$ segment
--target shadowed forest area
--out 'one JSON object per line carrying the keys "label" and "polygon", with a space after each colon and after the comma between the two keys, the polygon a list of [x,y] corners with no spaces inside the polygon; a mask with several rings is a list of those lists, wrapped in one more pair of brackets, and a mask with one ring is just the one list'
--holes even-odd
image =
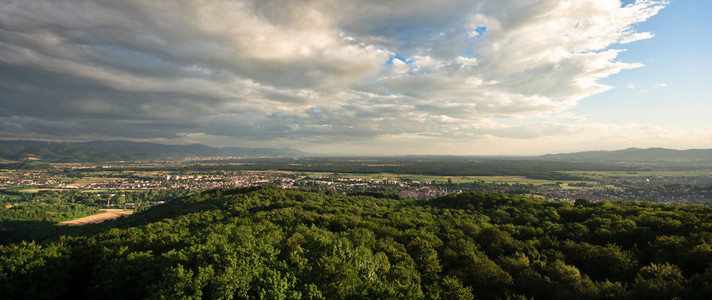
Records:
{"label": "shadowed forest area", "polygon": [[182,197],[123,219],[65,230],[36,241],[18,241],[0,246],[0,298],[12,299],[95,298],[239,298],[300,299],[348,298],[413,299],[643,299],[704,298],[712,292],[712,208],[703,206],[600,201],[552,202],[504,194],[462,193],[424,201],[377,193],[347,195],[264,188],[214,190]]}

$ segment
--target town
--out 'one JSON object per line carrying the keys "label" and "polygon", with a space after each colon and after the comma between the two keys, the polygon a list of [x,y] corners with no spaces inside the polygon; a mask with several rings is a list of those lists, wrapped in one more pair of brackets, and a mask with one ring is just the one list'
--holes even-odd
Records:
{"label": "town", "polygon": [[196,158],[177,162],[140,162],[107,164],[53,164],[51,168],[34,170],[0,169],[0,193],[35,193],[41,191],[78,191],[90,194],[106,200],[96,202],[112,204],[107,200],[124,191],[171,190],[188,190],[192,191],[225,188],[257,186],[273,186],[288,189],[299,189],[348,194],[361,192],[392,194],[419,199],[428,199],[449,194],[469,191],[496,192],[525,195],[555,201],[573,201],[577,199],[623,201],[649,201],[665,203],[690,203],[705,204],[712,203],[712,175],[708,172],[658,174],[651,176],[645,173],[637,174],[586,174],[585,180],[551,180],[533,179],[521,176],[433,176],[409,174],[314,172],[270,170],[234,170],[234,164],[223,164],[213,158],[208,170],[185,163],[194,163]]}

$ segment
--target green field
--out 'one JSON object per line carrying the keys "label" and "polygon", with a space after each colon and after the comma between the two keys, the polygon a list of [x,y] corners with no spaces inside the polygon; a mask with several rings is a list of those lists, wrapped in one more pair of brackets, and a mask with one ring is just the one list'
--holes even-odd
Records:
{"label": "green field", "polygon": [[[555,185],[561,182],[561,187],[567,189],[589,189],[598,184],[596,181],[563,181],[540,179],[534,179],[523,176],[438,176],[428,175],[406,174],[381,173],[375,174],[343,173],[336,174],[327,172],[304,172],[311,177],[327,177],[336,175],[341,178],[363,179],[372,180],[396,180],[427,181],[435,181],[443,183],[448,182],[449,178],[453,183],[460,184],[478,182],[506,184],[531,184],[536,186],[543,185]],[[586,187],[570,186],[569,184],[581,183],[584,182],[592,186]]]}
{"label": "green field", "polygon": [[611,177],[624,177],[628,178],[643,177],[693,177],[712,176],[712,170],[690,170],[676,171],[657,170],[653,171],[562,171],[562,173],[583,177],[588,178]]}
{"label": "green field", "polygon": [[73,185],[81,185],[83,186],[86,185],[93,183],[97,183],[107,181],[113,181],[118,180],[123,178],[98,177],[84,177],[80,179],[74,179]]}

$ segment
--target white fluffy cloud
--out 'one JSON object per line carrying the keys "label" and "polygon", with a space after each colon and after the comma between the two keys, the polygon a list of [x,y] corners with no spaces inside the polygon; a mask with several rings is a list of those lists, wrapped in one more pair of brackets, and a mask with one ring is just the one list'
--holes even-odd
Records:
{"label": "white fluffy cloud", "polygon": [[642,0],[623,6],[618,0],[460,1],[286,1],[272,0],[250,1],[75,1],[12,0],[0,2],[0,121],[2,138],[91,138],[100,137],[162,139],[208,136],[246,142],[283,140],[329,143],[356,139],[362,141],[419,137],[450,139],[483,136],[524,138],[568,133],[566,126],[539,124],[512,129],[494,119],[552,115],[572,107],[582,98],[611,89],[599,80],[641,64],[617,60],[620,51],[610,47],[652,37],[651,33],[636,31],[633,26],[656,14],[666,4],[662,1]]}

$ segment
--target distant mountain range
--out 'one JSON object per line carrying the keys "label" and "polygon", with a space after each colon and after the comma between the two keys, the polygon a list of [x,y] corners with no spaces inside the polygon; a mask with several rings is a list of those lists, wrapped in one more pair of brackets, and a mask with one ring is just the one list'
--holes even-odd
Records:
{"label": "distant mountain range", "polygon": [[121,141],[100,141],[69,143],[46,142],[36,141],[17,140],[15,141],[0,141],[0,161],[18,161],[33,160],[45,162],[91,162],[114,161],[148,160],[193,157],[227,157],[231,156],[266,157],[306,156],[308,153],[288,148],[254,148],[232,147],[212,147],[200,144],[180,145],[169,145],[152,143]]}
{"label": "distant mountain range", "polygon": [[[121,141],[102,141],[62,143],[20,140],[14,141],[0,141],[0,161],[53,162],[91,162],[177,159],[191,157],[292,157],[314,156],[316,155],[288,148],[255,148],[233,147],[213,147],[200,144],[178,145],[169,145],[153,143]],[[712,149],[677,150],[661,148],[642,149],[638,148],[630,148],[625,150],[607,151],[592,151],[558,154],[550,154],[532,157],[521,157],[517,159],[571,162],[610,163],[674,163],[697,164],[712,164]]]}
{"label": "distant mountain range", "polygon": [[660,148],[650,148],[646,149],[634,148],[612,151],[590,151],[560,154],[550,154],[537,157],[538,159],[557,161],[580,162],[603,163],[641,163],[645,162],[650,163],[712,163],[712,149],[701,149],[679,150]]}

